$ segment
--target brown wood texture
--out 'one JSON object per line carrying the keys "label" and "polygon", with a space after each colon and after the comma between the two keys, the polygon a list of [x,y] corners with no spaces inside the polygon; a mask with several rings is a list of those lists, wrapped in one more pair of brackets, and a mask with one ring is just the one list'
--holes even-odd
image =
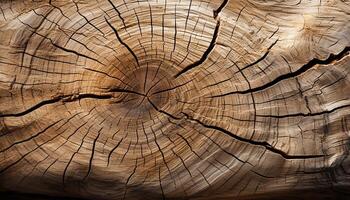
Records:
{"label": "brown wood texture", "polygon": [[305,0],[287,1],[241,0],[187,1],[159,0],[155,1],[127,0],[54,0],[50,1],[2,0],[0,4],[0,190],[91,199],[232,199],[251,199],[286,193],[302,194],[304,190],[346,192],[350,189],[350,160],[348,156],[350,144],[350,0]]}

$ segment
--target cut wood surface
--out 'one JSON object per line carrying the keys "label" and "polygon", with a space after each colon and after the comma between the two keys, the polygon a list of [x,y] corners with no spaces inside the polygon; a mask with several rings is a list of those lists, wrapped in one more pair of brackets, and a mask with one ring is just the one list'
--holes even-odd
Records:
{"label": "cut wood surface", "polygon": [[125,199],[234,199],[238,197],[251,199],[286,193],[302,194],[304,190],[346,193],[350,188],[350,160],[348,156],[350,144],[350,0],[298,0],[294,1],[266,0],[183,0],[179,1],[167,0],[148,1],[140,0],[54,0],[50,1],[2,0],[0,4],[0,191],[14,192],[104,200]]}

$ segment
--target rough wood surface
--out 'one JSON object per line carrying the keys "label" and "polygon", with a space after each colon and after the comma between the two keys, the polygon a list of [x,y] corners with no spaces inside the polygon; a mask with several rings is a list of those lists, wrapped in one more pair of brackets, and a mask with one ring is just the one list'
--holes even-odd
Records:
{"label": "rough wood surface", "polygon": [[269,0],[162,1],[120,0],[54,0],[50,1],[2,0],[0,4],[0,187],[2,191],[10,191],[98,199],[234,199],[238,196],[251,198],[273,193],[278,194],[308,189],[317,190],[349,191],[350,186],[350,161],[349,155],[350,121],[350,0],[301,0],[291,1]]}

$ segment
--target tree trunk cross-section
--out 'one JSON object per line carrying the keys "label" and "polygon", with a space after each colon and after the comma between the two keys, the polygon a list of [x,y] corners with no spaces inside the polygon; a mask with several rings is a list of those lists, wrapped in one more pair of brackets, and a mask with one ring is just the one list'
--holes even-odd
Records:
{"label": "tree trunk cross-section", "polygon": [[350,55],[350,0],[293,0],[289,1],[271,0],[183,0],[179,1],[167,0],[54,0],[50,1],[2,0],[0,4],[0,190],[4,191],[105,200],[124,199],[221,199],[256,198],[272,194],[295,193],[302,191],[331,191],[345,194],[350,188]]}

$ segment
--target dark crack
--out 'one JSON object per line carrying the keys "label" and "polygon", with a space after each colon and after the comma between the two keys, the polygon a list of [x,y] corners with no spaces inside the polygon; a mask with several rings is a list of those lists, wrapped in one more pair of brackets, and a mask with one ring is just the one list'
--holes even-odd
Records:
{"label": "dark crack", "polygon": [[92,148],[91,153],[91,155],[89,161],[88,170],[86,174],[83,179],[84,182],[88,177],[90,174],[93,164],[93,160],[95,152],[96,144],[97,141],[101,134],[101,130],[104,128],[102,126],[98,132],[98,134],[95,139],[94,139]]}
{"label": "dark crack", "polygon": [[113,88],[108,91],[110,92],[114,92],[125,93],[129,93],[138,95],[146,97],[146,95],[135,91],[125,89],[121,88]]}
{"label": "dark crack", "polygon": [[32,112],[35,110],[47,105],[55,103],[62,101],[62,102],[66,102],[73,101],[79,99],[91,98],[100,99],[108,99],[113,98],[113,95],[109,94],[102,95],[92,94],[81,94],[77,95],[64,95],[58,96],[54,98],[42,101],[35,105],[29,108],[24,111],[16,113],[1,114],[0,117],[18,117],[23,116]]}
{"label": "dark crack", "polygon": [[217,9],[213,11],[214,18],[217,19],[218,16],[221,12],[226,6],[228,4],[229,0],[223,0],[223,2]]}
{"label": "dark crack", "polygon": [[138,66],[140,66],[139,63],[139,61],[136,55],[133,51],[120,37],[116,28],[110,24],[111,23],[107,20],[106,16],[105,18],[104,16],[105,20],[110,27],[114,32],[119,42],[125,47],[126,47],[131,54],[134,58],[137,63]]}
{"label": "dark crack", "polygon": [[334,108],[330,110],[320,111],[322,112],[317,112],[311,113],[313,112],[307,113],[298,113],[283,115],[255,115],[258,117],[263,117],[276,118],[280,118],[297,117],[302,117],[315,116],[329,114],[342,109],[350,107],[350,105],[345,105],[341,106]]}
{"label": "dark crack", "polygon": [[155,110],[161,113],[166,115],[171,118],[176,120],[180,120],[182,118],[174,116],[167,112],[160,109],[147,97],[147,98],[149,102]]}
{"label": "dark crack", "polygon": [[16,113],[0,114],[0,118],[3,117],[18,117],[23,116],[32,112],[44,106],[56,103],[61,101],[62,102],[70,102],[82,99],[86,99],[90,98],[97,99],[110,99],[114,98],[113,92],[122,93],[128,93],[135,94],[143,96],[145,96],[146,95],[137,92],[125,89],[117,88],[113,88],[109,90],[108,91],[108,92],[112,92],[112,94],[94,94],[90,93],[82,94],[62,95],[52,98],[53,99],[44,100],[21,112]]}
{"label": "dark crack", "polygon": [[195,119],[189,116],[187,113],[182,112],[180,112],[186,116],[186,118],[201,125],[206,128],[211,129],[213,129],[223,133],[233,138],[242,142],[251,144],[252,145],[261,146],[274,153],[281,155],[283,158],[288,159],[310,159],[323,157],[326,155],[290,155],[286,153],[279,149],[277,149],[265,141],[257,141],[249,139],[244,138],[234,134],[227,130],[223,128],[216,126],[206,124],[201,121],[197,119]]}
{"label": "dark crack", "polygon": [[198,66],[199,66],[204,63],[207,59],[209,55],[213,50],[216,44],[217,39],[218,37],[220,26],[220,22],[218,19],[215,29],[214,34],[209,46],[202,56],[199,60],[189,65],[184,68],[173,77],[176,78],[177,78],[187,72]]}
{"label": "dark crack", "polygon": [[284,74],[265,84],[257,87],[241,91],[238,91],[230,92],[218,95],[211,96],[211,98],[221,97],[233,94],[245,94],[252,93],[266,89],[284,80],[298,76],[312,68],[317,65],[325,65],[330,64],[336,61],[338,61],[345,57],[345,56],[349,55],[350,47],[350,46],[343,48],[343,50],[338,54],[330,54],[328,58],[324,60],[322,60],[315,58],[310,61],[306,64],[301,67],[297,70],[291,73],[285,74]]}
{"label": "dark crack", "polygon": [[[317,155],[290,155],[281,150],[274,147],[272,145],[265,141],[257,141],[241,137],[232,133],[229,131],[223,128],[217,126],[211,125],[206,124],[199,120],[194,118],[190,117],[187,113],[181,112],[187,119],[193,122],[195,122],[201,125],[206,128],[211,129],[213,129],[223,133],[237,140],[242,142],[251,144],[252,145],[264,147],[266,149],[272,152],[281,156],[286,159],[311,159],[324,157],[327,155],[321,155],[315,154]],[[184,118],[182,117],[177,117],[165,111],[158,108],[148,99],[151,104],[158,112],[162,113],[171,118],[177,120],[181,120]]]}
{"label": "dark crack", "polygon": [[250,67],[254,65],[255,65],[263,60],[269,55],[270,51],[274,45],[279,41],[277,40],[271,44],[267,49],[263,56],[260,57],[260,58],[253,62],[247,65],[241,69],[240,70],[240,71],[245,70],[245,69]]}

